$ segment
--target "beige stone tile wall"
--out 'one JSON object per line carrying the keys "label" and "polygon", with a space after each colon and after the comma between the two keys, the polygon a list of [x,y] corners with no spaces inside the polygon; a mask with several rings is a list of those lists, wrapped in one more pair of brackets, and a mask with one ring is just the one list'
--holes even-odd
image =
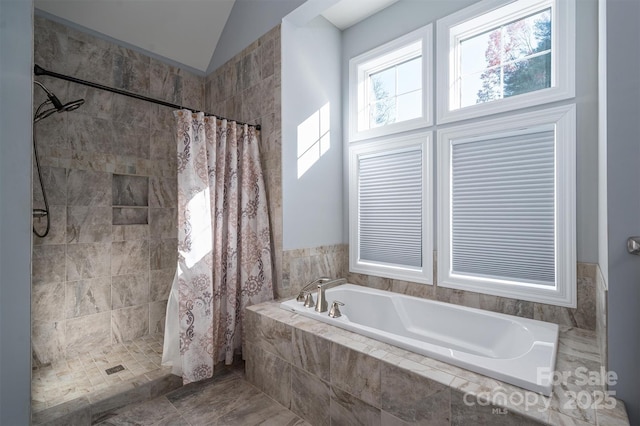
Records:
{"label": "beige stone tile wall", "polygon": [[277,26],[254,42],[207,77],[205,86],[207,111],[228,118],[248,123],[261,125],[260,144],[261,161],[264,172],[272,234],[272,248],[274,263],[274,285],[276,298],[286,295],[283,289],[282,249],[283,245],[282,202],[282,156],[281,133],[281,87],[280,26]]}
{"label": "beige stone tile wall", "polygon": [[323,246],[312,248],[291,250],[283,252],[283,283],[281,297],[291,297],[297,295],[303,286],[307,283],[322,276],[333,278],[347,277],[348,267],[348,245],[338,244],[340,245]]}
{"label": "beige stone tile wall", "polygon": [[[350,273],[348,263],[348,245],[341,244],[307,249],[290,250],[283,253],[283,284],[281,297],[294,297],[306,283],[321,276],[336,278],[345,277],[351,283],[389,291],[502,313],[556,323],[561,325],[591,330],[604,330],[606,313],[602,315],[605,293],[601,288],[596,295],[596,289],[603,286],[601,276],[597,286],[596,282],[599,276],[597,265],[586,263],[577,263],[577,287],[578,293],[577,308],[568,308],[447,288],[442,287],[359,274]],[[605,332],[599,331],[599,335],[605,336]],[[606,343],[601,339],[601,345]]]}
{"label": "beige stone tile wall", "polygon": [[554,323],[565,326],[575,327],[588,330],[596,330],[596,264],[578,263],[577,268],[577,308],[569,308],[502,297],[442,287],[402,281],[351,273],[347,274],[348,282],[396,292],[476,308]]}
{"label": "beige stone tile wall", "polygon": [[607,308],[608,304],[607,300],[608,294],[608,289],[600,268],[597,267],[595,282],[595,293],[596,315],[596,328],[595,328],[603,366],[608,370],[607,337],[607,323],[608,325]]}

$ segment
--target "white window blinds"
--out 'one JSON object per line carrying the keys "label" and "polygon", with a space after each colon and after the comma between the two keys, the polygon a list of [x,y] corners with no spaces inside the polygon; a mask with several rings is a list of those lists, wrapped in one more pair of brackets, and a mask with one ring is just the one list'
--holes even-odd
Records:
{"label": "white window blinds", "polygon": [[358,156],[358,193],[359,259],[366,262],[375,262],[421,268],[422,264],[422,233],[423,155],[421,146],[415,146],[410,148],[390,150]]}
{"label": "white window blinds", "polygon": [[555,271],[555,138],[553,130],[545,131],[534,132],[513,136],[480,140],[454,141],[451,148],[451,273],[554,286],[556,282]]}

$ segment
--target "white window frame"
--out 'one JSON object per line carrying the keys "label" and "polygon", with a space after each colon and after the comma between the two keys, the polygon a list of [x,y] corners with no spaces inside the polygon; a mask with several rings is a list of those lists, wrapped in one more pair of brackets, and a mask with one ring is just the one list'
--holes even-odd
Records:
{"label": "white window frame", "polygon": [[[351,272],[426,284],[433,284],[433,176],[432,149],[432,132],[423,132],[416,134],[399,137],[386,138],[379,141],[354,144],[349,147],[349,267]],[[360,250],[359,241],[360,228],[359,223],[359,198],[358,194],[359,180],[358,160],[360,156],[379,152],[394,151],[405,148],[411,148],[421,146],[423,156],[422,160],[423,164],[422,207],[423,211],[422,220],[422,268],[413,268],[408,266],[362,261],[359,257]]]}
{"label": "white window frame", "polygon": [[[437,72],[438,102],[438,123],[445,123],[488,115],[575,97],[575,0],[485,0],[437,21]],[[456,81],[459,65],[459,41],[551,6],[552,22],[551,87],[510,97],[465,107],[458,106],[460,85]]]}
{"label": "white window frame", "polygon": [[[383,45],[351,59],[349,63],[349,141],[352,142],[430,126],[433,122],[433,58],[432,51],[433,25],[429,24],[421,28]],[[402,62],[402,49],[422,40],[422,116],[415,118],[378,127],[359,130],[359,124],[368,120],[368,108],[366,104],[368,88],[367,82],[370,74],[376,70],[383,69]]]}
{"label": "white window frame", "polygon": [[[503,118],[453,127],[438,131],[438,153],[437,164],[439,177],[438,196],[438,286],[531,301],[575,308],[577,300],[576,277],[576,116],[574,104],[510,116],[507,121]],[[451,166],[451,141],[503,134],[552,124],[555,130],[556,144],[556,198],[555,202],[556,216],[556,287],[521,284],[510,281],[456,275],[451,272],[451,200],[450,194]]]}

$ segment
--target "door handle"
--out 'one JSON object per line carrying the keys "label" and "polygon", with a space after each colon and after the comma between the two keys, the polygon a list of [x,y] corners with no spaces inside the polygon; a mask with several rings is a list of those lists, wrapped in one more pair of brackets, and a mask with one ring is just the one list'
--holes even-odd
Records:
{"label": "door handle", "polygon": [[627,249],[630,254],[636,255],[640,255],[640,239],[639,235],[634,237],[629,237],[627,241]]}

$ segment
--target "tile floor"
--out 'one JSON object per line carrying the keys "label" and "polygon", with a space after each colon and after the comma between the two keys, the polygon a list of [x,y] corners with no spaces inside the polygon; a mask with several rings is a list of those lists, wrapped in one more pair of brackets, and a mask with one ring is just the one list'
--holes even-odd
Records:
{"label": "tile floor", "polygon": [[242,365],[239,369],[225,368],[217,372],[212,379],[187,385],[162,396],[145,402],[128,405],[103,416],[99,426],[135,425],[152,426],[167,425],[176,426],[227,425],[250,426],[254,425],[273,426],[310,426],[308,423],[272,399],[245,380]]}
{"label": "tile floor", "polygon": [[[32,372],[32,409],[34,413],[83,397],[91,399],[91,395],[122,383],[160,368],[163,344],[163,335],[151,335],[132,341],[114,345],[108,348],[69,359],[59,360],[49,365],[36,368]],[[122,364],[124,370],[108,375],[105,370]]]}
{"label": "tile floor", "polygon": [[[239,425],[308,426],[309,424],[256,388],[244,379],[244,363],[240,362],[231,367],[223,367],[209,380],[184,386],[158,397],[125,405],[129,401],[136,400],[137,396],[128,394],[142,388],[142,384],[167,376],[171,376],[166,368],[160,368],[163,342],[162,334],[120,344],[71,359],[61,360],[46,366],[35,368],[32,373],[32,408],[34,415],[34,424],[49,425],[75,424],[128,425],[154,426],[159,425],[184,426],[217,425]],[[122,364],[124,370],[108,375],[105,370]],[[168,389],[176,389],[171,383],[166,384]],[[161,389],[163,384],[150,384]],[[116,395],[120,390],[124,391],[121,396]]]}

